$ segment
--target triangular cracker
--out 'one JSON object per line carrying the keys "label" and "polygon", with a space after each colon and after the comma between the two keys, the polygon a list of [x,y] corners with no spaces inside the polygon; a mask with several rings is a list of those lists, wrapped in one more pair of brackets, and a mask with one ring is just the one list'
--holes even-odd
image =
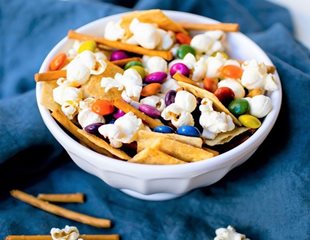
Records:
{"label": "triangular cracker", "polygon": [[211,146],[220,145],[226,143],[230,141],[235,137],[249,130],[248,128],[242,127],[237,127],[231,131],[218,134],[215,139],[211,140],[209,139],[205,139],[205,144],[209,145],[207,146]]}

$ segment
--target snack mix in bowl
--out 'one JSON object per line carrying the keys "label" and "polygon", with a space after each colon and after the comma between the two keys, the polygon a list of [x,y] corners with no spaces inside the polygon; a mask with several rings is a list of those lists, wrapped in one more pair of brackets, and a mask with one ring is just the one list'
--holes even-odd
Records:
{"label": "snack mix in bowl", "polygon": [[109,21],[104,28],[98,30],[98,36],[69,31],[68,38],[72,39],[70,49],[58,53],[49,63],[49,71],[36,74],[36,81],[42,85],[41,104],[50,110],[53,117],[80,142],[97,152],[113,158],[135,163],[164,165],[189,163],[208,159],[228,151],[244,142],[260,127],[263,120],[274,109],[269,93],[279,89],[275,76],[275,68],[255,59],[241,60],[230,57],[226,31],[238,31],[238,24],[183,24],[172,20],[159,10],[151,10],[125,14],[117,21]]}

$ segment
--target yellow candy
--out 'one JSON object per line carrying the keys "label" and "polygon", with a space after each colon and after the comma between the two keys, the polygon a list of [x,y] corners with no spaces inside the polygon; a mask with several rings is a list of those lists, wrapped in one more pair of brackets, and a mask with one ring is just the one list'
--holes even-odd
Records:
{"label": "yellow candy", "polygon": [[247,114],[243,115],[242,115],[238,118],[241,123],[246,127],[250,128],[255,129],[259,128],[261,125],[261,123],[259,119],[251,115]]}
{"label": "yellow candy", "polygon": [[146,73],[143,67],[135,65],[136,66],[129,67],[132,69],[136,70],[138,72],[142,79],[146,76]]}
{"label": "yellow candy", "polygon": [[92,52],[94,52],[96,48],[96,42],[94,41],[89,40],[91,41],[84,41],[84,42],[80,44],[78,51],[78,53],[80,53],[84,51],[88,50]]}

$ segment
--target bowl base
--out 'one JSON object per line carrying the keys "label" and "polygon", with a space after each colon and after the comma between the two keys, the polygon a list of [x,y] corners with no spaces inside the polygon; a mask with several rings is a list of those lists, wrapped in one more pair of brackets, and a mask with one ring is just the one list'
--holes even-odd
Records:
{"label": "bowl base", "polygon": [[145,195],[131,190],[125,189],[121,189],[121,191],[130,196],[136,198],[149,201],[161,201],[173,199],[183,196],[186,193],[182,194],[178,194],[164,193],[160,193]]}

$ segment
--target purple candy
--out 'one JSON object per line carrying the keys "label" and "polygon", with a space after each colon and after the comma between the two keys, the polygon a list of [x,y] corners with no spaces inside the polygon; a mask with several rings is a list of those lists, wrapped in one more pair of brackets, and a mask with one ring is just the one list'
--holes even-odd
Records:
{"label": "purple candy", "polygon": [[167,73],[163,72],[154,72],[150,74],[145,77],[144,81],[147,83],[163,83],[164,81],[167,77]]}
{"label": "purple candy", "polygon": [[168,106],[173,103],[175,102],[176,92],[175,90],[171,90],[167,92],[165,96],[165,105]]}
{"label": "purple candy", "polygon": [[147,115],[151,117],[157,118],[160,117],[161,114],[159,110],[156,110],[158,109],[154,107],[146,104],[142,104],[139,106],[139,110],[146,114]]}
{"label": "purple candy", "polygon": [[172,65],[170,69],[170,75],[172,76],[176,73],[178,72],[179,73],[185,76],[189,76],[190,72],[188,67],[185,64],[181,63],[177,63],[173,65]]}
{"label": "purple candy", "polygon": [[114,118],[117,119],[125,115],[126,113],[123,111],[119,109],[118,109],[116,113],[114,114],[113,115]]}
{"label": "purple candy", "polygon": [[98,128],[104,124],[102,123],[94,123],[92,124],[91,124],[85,127],[84,130],[87,132],[91,134],[97,134],[98,132]]}
{"label": "purple candy", "polygon": [[112,52],[110,57],[110,61],[114,61],[123,59],[128,58],[129,58],[129,57],[125,51],[120,50],[116,50]]}

